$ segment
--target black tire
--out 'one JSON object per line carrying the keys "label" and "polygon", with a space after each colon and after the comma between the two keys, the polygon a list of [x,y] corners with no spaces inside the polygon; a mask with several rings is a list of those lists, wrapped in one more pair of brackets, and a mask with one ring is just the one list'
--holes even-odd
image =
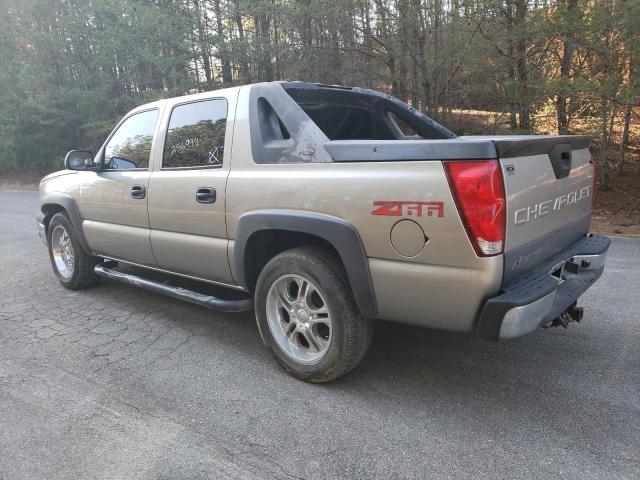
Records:
{"label": "black tire", "polygon": [[[331,252],[317,247],[302,247],[280,253],[268,262],[259,275],[255,293],[255,310],[258,327],[263,341],[276,360],[288,373],[297,378],[311,383],[325,383],[346,375],[358,365],[364,357],[370,345],[373,332],[373,321],[363,317],[356,304],[345,272],[341,264]],[[292,274],[308,278],[320,289],[331,315],[331,329],[329,346],[323,356],[314,363],[302,363],[293,358],[284,351],[275,339],[267,317],[267,299],[271,286],[284,275]]]}
{"label": "black tire", "polygon": [[[62,285],[66,288],[72,290],[77,290],[87,288],[93,285],[98,281],[98,277],[94,272],[94,268],[98,261],[97,258],[86,254],[82,249],[72,225],[66,213],[61,212],[54,215],[49,223],[47,231],[47,240],[50,259],[53,270]],[[57,227],[62,227],[67,233],[70,240],[74,256],[72,274],[67,277],[61,273],[56,264],[52,244],[52,236]]]}

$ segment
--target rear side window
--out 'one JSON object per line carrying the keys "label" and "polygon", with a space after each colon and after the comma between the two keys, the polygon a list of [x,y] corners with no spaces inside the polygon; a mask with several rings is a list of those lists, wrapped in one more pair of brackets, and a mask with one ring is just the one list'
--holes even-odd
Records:
{"label": "rear side window", "polygon": [[158,114],[158,110],[154,109],[132,115],[121,124],[109,140],[105,148],[104,159],[105,169],[114,170],[148,169],[149,161],[153,137]]}
{"label": "rear side window", "polygon": [[227,101],[223,99],[213,99],[180,105],[173,108],[169,122],[163,155],[163,168],[188,168],[222,166],[223,162],[227,112]]}

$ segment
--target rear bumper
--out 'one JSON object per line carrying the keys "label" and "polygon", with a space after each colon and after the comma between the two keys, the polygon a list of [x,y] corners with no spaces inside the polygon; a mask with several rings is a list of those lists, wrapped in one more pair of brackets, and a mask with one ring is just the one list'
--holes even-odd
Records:
{"label": "rear bumper", "polygon": [[589,235],[583,237],[567,248],[535,268],[520,275],[503,286],[499,295],[486,301],[481,312],[477,332],[480,337],[493,340],[513,338],[533,332],[538,328],[549,324],[574,304],[577,300],[602,274],[610,241],[608,237],[596,235]]}
{"label": "rear bumper", "polygon": [[46,228],[44,222],[44,218],[45,218],[43,213],[39,213],[36,217],[36,220],[38,231],[39,236],[42,241],[45,245],[47,245],[47,241]]}

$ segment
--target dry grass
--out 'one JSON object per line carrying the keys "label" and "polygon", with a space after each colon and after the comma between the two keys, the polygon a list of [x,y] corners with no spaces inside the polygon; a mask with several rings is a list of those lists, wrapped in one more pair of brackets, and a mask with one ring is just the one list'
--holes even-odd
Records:
{"label": "dry grass", "polygon": [[614,173],[611,178],[611,187],[608,191],[596,190],[594,198],[593,229],[599,233],[636,236],[640,236],[640,165],[637,161],[626,170],[626,174],[621,177]]}
{"label": "dry grass", "polygon": [[46,174],[33,173],[29,172],[27,173],[4,173],[0,174],[0,190],[38,190],[38,186],[40,179]]}

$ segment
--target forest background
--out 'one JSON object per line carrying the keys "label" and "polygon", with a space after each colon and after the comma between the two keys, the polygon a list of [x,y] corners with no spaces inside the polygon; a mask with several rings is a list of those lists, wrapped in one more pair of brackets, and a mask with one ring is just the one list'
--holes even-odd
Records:
{"label": "forest background", "polygon": [[640,0],[0,0],[0,175],[6,183],[59,169],[65,152],[75,147],[96,150],[122,115],[136,105],[161,98],[255,82],[285,79],[367,87],[393,94],[460,134],[527,133],[592,134],[592,150],[597,168],[596,223],[605,221],[620,233],[640,233]]}

